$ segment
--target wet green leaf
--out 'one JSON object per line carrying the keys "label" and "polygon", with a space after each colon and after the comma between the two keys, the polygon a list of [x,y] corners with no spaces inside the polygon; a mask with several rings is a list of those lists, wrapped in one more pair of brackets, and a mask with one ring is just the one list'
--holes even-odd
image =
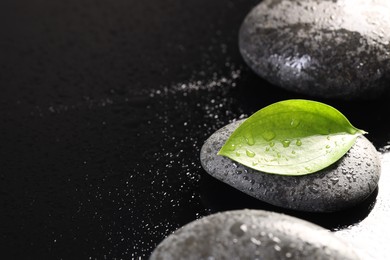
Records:
{"label": "wet green leaf", "polygon": [[248,167],[264,172],[285,175],[303,175],[316,172],[332,164],[341,158],[352,146],[358,136],[367,132],[355,128],[341,112],[331,106],[315,101],[294,99],[275,103],[260,110],[247,119],[234,131],[221,149],[218,154],[229,158]]}

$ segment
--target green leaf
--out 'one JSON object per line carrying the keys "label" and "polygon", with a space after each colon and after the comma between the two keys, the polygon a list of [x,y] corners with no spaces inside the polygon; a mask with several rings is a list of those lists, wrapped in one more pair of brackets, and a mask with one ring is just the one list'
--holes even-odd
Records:
{"label": "green leaf", "polygon": [[260,110],[245,120],[232,134],[218,153],[248,167],[264,172],[283,175],[303,175],[316,172],[330,165],[340,159],[354,144],[358,136],[367,132],[355,128],[342,113],[330,106],[316,101],[293,99],[275,103]]}

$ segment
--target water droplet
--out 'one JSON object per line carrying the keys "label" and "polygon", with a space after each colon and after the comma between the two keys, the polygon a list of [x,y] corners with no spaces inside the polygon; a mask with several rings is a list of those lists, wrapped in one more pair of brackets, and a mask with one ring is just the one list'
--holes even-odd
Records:
{"label": "water droplet", "polygon": [[255,143],[254,139],[252,135],[249,135],[245,136],[246,141],[248,145],[253,146]]}
{"label": "water droplet", "polygon": [[292,253],[290,252],[286,252],[285,256],[287,257],[285,258],[291,258],[292,257]]}
{"label": "water droplet", "polygon": [[327,140],[330,140],[330,136],[327,136]]}
{"label": "water droplet", "polygon": [[327,145],[325,146],[327,150],[328,149],[330,148],[330,145]]}
{"label": "water droplet", "polygon": [[246,232],[248,229],[246,225],[244,224],[243,223],[240,227],[240,229],[244,232]]}
{"label": "water droplet", "polygon": [[291,127],[297,127],[300,123],[300,121],[295,119],[292,119],[290,123]]}
{"label": "water droplet", "polygon": [[275,137],[275,133],[272,131],[266,131],[262,133],[263,138],[267,141],[270,141],[274,139]]}
{"label": "water droplet", "polygon": [[277,153],[277,157],[280,158],[281,158],[281,154],[279,153]]}
{"label": "water droplet", "polygon": [[271,142],[269,143],[270,147],[272,147],[276,144],[273,142]]}
{"label": "water droplet", "polygon": [[291,142],[290,140],[286,140],[282,141],[282,143],[283,147],[287,148],[287,146],[288,148]]}
{"label": "water droplet", "polygon": [[281,247],[279,245],[275,245],[274,248],[276,251],[281,251]]}
{"label": "water droplet", "polygon": [[270,147],[266,147],[265,151],[267,152],[270,151]]}
{"label": "water droplet", "polygon": [[294,150],[290,153],[295,154],[296,154],[296,152]]}
{"label": "water droplet", "polygon": [[238,152],[236,152],[236,156],[239,156],[242,155]]}
{"label": "water droplet", "polygon": [[234,151],[236,148],[235,144],[231,144],[227,147],[229,151]]}
{"label": "water droplet", "polygon": [[313,186],[309,186],[310,191],[314,193],[318,193],[319,192],[318,187]]}
{"label": "water droplet", "polygon": [[339,180],[339,178],[335,177],[334,177],[330,178],[330,179],[333,184],[333,185],[337,183]]}
{"label": "water droplet", "polygon": [[308,167],[305,167],[305,170],[309,172],[312,170]]}
{"label": "water droplet", "polygon": [[258,162],[254,162],[253,160],[252,165],[253,166],[259,165],[258,164]]}
{"label": "water droplet", "polygon": [[261,241],[253,237],[251,237],[250,240],[253,244],[258,245],[258,246],[261,245]]}
{"label": "water droplet", "polygon": [[296,144],[297,146],[301,146],[302,145],[302,141],[299,139],[297,139]]}
{"label": "water droplet", "polygon": [[237,222],[233,224],[230,228],[230,232],[234,235],[238,237],[240,237],[244,235],[247,230],[247,229],[246,225],[240,222]]}
{"label": "water droplet", "polygon": [[248,149],[246,149],[246,155],[249,157],[253,158],[256,154],[252,151]]}

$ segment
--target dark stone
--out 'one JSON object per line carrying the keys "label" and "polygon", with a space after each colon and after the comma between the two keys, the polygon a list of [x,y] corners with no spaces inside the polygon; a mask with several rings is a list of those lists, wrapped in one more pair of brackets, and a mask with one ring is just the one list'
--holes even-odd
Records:
{"label": "dark stone", "polygon": [[297,218],[278,213],[256,210],[249,210],[245,209],[214,214],[194,221],[184,226],[163,240],[152,253],[150,260],[185,259],[266,259],[300,259],[326,259],[355,260],[359,258],[352,248],[344,241],[339,239],[331,232],[321,227]]}
{"label": "dark stone", "polygon": [[240,29],[239,38],[240,51],[247,64],[259,75],[273,84],[294,92],[301,93],[322,98],[361,99],[377,98],[389,91],[390,81],[390,4],[387,0],[329,1],[307,0],[300,1],[288,0],[264,0],[247,15]]}
{"label": "dark stone", "polygon": [[291,209],[310,212],[333,212],[352,207],[362,202],[376,189],[380,177],[381,165],[380,159],[375,148],[368,139],[363,136],[358,137],[351,149],[338,161],[324,169],[312,174],[300,176],[287,176],[265,173],[251,169],[222,156],[216,155],[231,134],[244,120],[240,120],[222,128],[209,137],[201,149],[200,157],[201,163],[206,172],[217,179],[245,193],[265,202],[278,206]]}

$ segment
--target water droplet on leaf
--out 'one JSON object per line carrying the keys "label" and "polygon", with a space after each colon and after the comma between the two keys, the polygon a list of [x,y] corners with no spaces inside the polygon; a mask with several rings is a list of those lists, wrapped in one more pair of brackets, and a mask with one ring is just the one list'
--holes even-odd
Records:
{"label": "water droplet on leaf", "polygon": [[256,154],[252,151],[248,149],[246,151],[246,155],[249,157],[253,158],[255,155]]}
{"label": "water droplet on leaf", "polygon": [[275,137],[275,133],[272,131],[266,131],[262,133],[263,138],[267,141],[270,141],[274,139]]}
{"label": "water droplet on leaf", "polygon": [[290,123],[291,126],[293,127],[297,127],[300,123],[300,121],[295,119],[292,119]]}
{"label": "water droplet on leaf", "polygon": [[246,141],[248,145],[253,146],[255,143],[254,139],[252,135],[249,135],[245,137]]}
{"label": "water droplet on leaf", "polygon": [[289,146],[291,142],[292,141],[287,140],[283,140],[285,141],[282,141],[283,148],[284,146],[285,148],[289,147]]}

